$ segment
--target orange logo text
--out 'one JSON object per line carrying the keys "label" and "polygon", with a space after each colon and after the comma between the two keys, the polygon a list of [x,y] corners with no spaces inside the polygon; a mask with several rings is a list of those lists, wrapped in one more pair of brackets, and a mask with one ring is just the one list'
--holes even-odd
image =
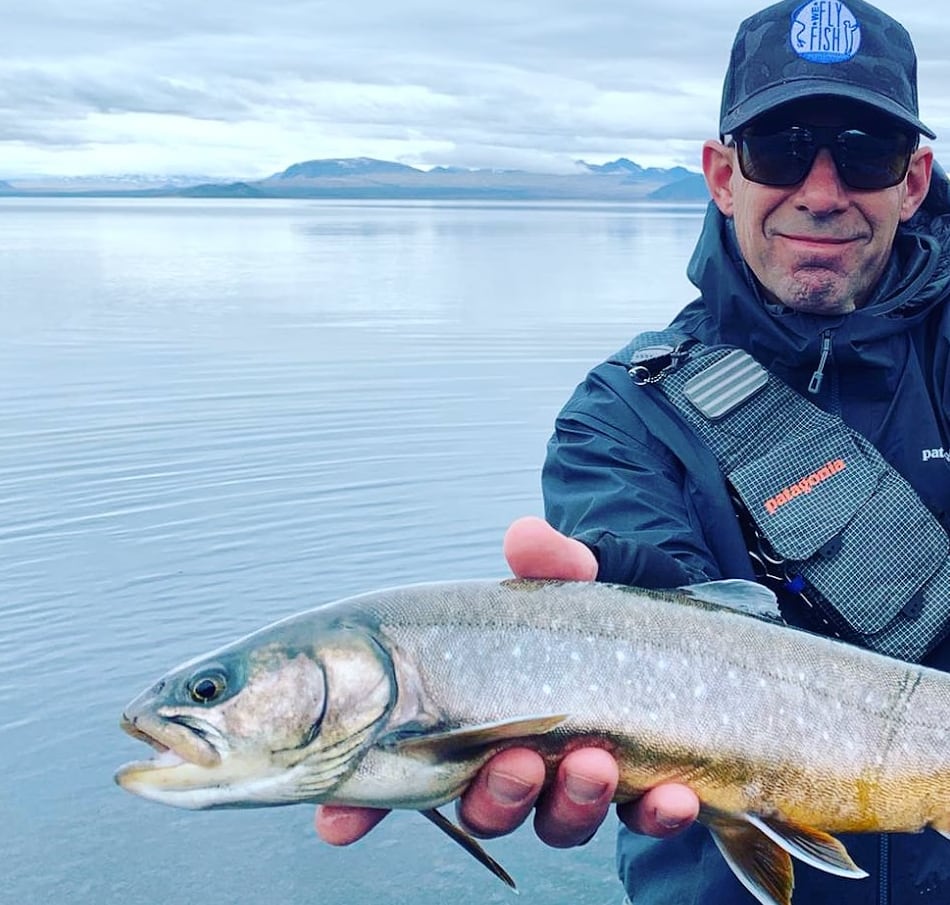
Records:
{"label": "orange logo text", "polygon": [[816,471],[799,481],[784,488],[779,492],[764,502],[765,509],[770,515],[775,513],[779,508],[797,497],[809,493],[818,485],[844,470],[846,466],[845,460],[840,458],[830,461]]}

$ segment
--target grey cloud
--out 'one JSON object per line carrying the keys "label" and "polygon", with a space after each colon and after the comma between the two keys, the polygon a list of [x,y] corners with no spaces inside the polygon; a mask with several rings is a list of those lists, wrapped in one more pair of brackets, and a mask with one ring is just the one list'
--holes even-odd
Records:
{"label": "grey cloud", "polygon": [[[759,6],[757,2],[708,3],[703,0],[667,0],[663,4],[612,0],[483,0],[477,5],[459,6],[425,0],[202,0],[86,0],[68,5],[60,0],[35,0],[7,15],[0,36],[0,140],[32,135],[38,144],[96,141],[95,131],[82,125],[100,114],[142,114],[294,130],[294,121],[320,124],[366,139],[419,140],[465,146],[568,155],[579,149],[601,149],[608,155],[636,140],[671,144],[702,139],[714,128],[718,92],[736,24]],[[950,113],[934,86],[946,84],[945,48],[950,40],[950,28],[941,0],[920,0],[906,15],[921,55],[922,109],[934,111],[950,132]]]}

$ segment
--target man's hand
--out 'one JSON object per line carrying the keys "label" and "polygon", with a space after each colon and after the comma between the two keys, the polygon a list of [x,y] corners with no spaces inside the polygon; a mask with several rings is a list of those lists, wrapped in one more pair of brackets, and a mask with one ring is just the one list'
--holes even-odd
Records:
{"label": "man's hand", "polygon": [[[461,824],[476,836],[489,837],[503,835],[516,829],[535,807],[534,827],[540,839],[554,847],[571,847],[589,841],[605,818],[618,781],[618,767],[612,756],[601,748],[580,748],[563,757],[553,783],[541,794],[545,779],[545,765],[539,754],[527,748],[513,748],[500,752],[484,765],[460,800],[458,814]],[[580,542],[558,532],[541,519],[530,517],[514,521],[505,536],[504,553],[515,576],[526,578],[551,578],[569,580],[595,580],[598,566],[592,551]],[[671,835],[690,825],[697,815],[700,805],[694,793],[685,786],[669,784],[652,789],[636,801],[618,807],[619,818],[634,831],[660,837]],[[387,811],[350,807],[324,806],[318,809],[316,820],[317,833],[330,844],[346,845],[364,836],[386,815]]]}

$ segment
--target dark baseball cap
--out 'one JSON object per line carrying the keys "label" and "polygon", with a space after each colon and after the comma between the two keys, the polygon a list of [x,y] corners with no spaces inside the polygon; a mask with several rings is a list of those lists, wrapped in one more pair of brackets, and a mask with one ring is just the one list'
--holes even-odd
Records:
{"label": "dark baseball cap", "polygon": [[783,104],[817,95],[855,101],[876,109],[932,139],[937,136],[918,119],[917,58],[908,32],[895,20],[863,0],[831,2],[787,0],[768,7],[743,21],[737,33],[723,87],[720,126],[721,135],[732,133],[751,120]]}

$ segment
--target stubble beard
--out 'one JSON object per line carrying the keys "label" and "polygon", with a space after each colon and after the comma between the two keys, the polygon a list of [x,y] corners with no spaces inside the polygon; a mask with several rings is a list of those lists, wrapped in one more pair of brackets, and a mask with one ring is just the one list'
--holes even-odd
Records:
{"label": "stubble beard", "polygon": [[840,275],[828,272],[826,268],[814,268],[804,267],[799,269],[789,277],[778,299],[785,306],[798,312],[822,315],[850,314],[857,307],[852,285],[843,285]]}

